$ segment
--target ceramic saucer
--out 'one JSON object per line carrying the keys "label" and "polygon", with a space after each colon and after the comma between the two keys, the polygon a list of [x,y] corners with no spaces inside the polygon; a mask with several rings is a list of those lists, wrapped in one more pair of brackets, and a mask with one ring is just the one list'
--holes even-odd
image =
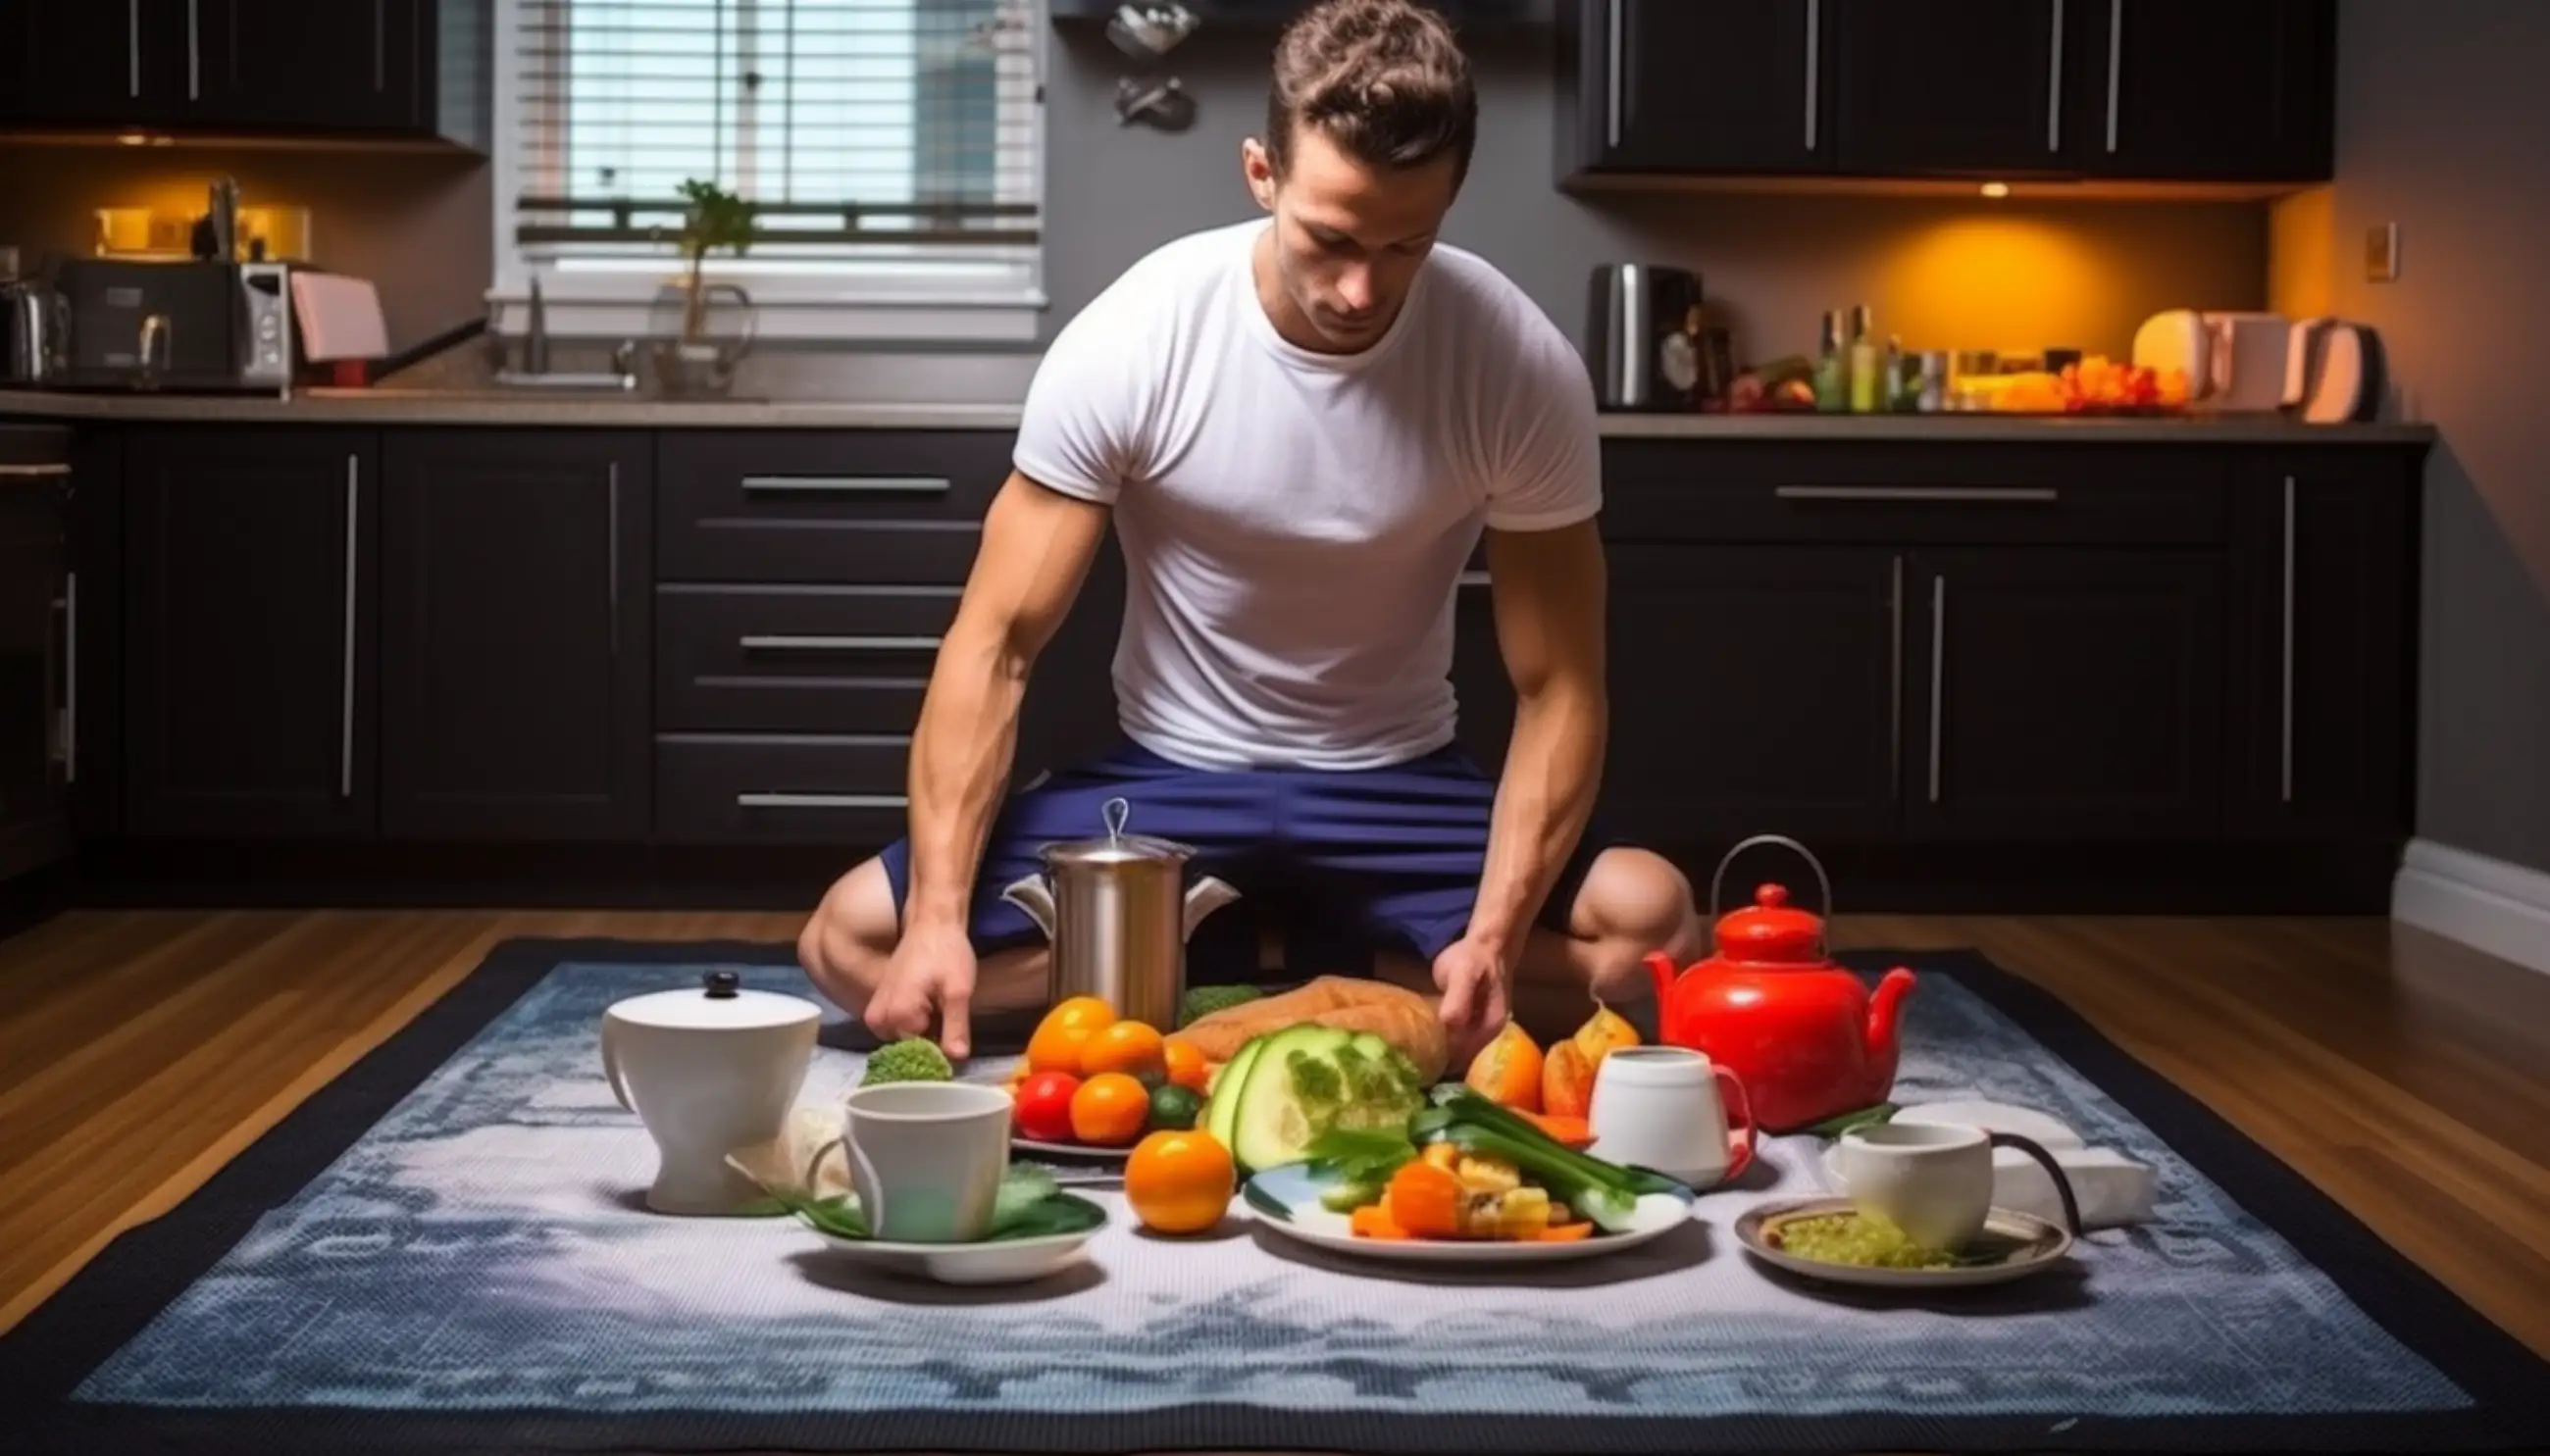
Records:
{"label": "ceramic saucer", "polygon": [[1854,1212],[1855,1206],[1848,1198],[1818,1198],[1764,1204],[1747,1211],[1734,1223],[1735,1238],[1753,1257],[1809,1279],[1860,1287],[1911,1290],[1954,1288],[1998,1284],[2025,1278],[2061,1264],[2075,1241],[2061,1226],[2015,1210],[1996,1208],[1986,1216],[1985,1233],[2006,1243],[2006,1252],[1990,1262],[1939,1269],[1903,1269],[1834,1264],[1801,1257],[1770,1244],[1768,1234],[1787,1221]]}
{"label": "ceramic saucer", "polygon": [[814,1227],[808,1228],[837,1255],[893,1274],[950,1285],[997,1285],[1026,1283],[1048,1276],[1081,1260],[1086,1245],[1104,1231],[1109,1221],[1103,1207],[1072,1194],[1057,1194],[1096,1211],[1098,1221],[1073,1231],[1017,1238],[997,1238],[962,1244],[925,1243],[853,1238]]}
{"label": "ceramic saucer", "polygon": [[1629,1227],[1616,1232],[1597,1232],[1581,1240],[1546,1242],[1464,1240],[1376,1239],[1353,1234],[1349,1216],[1325,1208],[1319,1200],[1331,1182],[1302,1163],[1260,1171],[1241,1186],[1241,1198],[1262,1223],[1289,1238],[1350,1256],[1411,1264],[1538,1264],[1601,1257],[1649,1243],[1681,1226],[1690,1218],[1691,1199],[1689,1193],[1656,1193],[1640,1196]]}

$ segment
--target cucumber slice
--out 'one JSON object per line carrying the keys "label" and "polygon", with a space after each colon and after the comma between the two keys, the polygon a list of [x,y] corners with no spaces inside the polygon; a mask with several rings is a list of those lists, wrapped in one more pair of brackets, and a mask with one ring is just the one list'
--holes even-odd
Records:
{"label": "cucumber slice", "polygon": [[1243,1043],[1224,1066],[1215,1084],[1215,1089],[1198,1119],[1198,1125],[1208,1132],[1226,1149],[1231,1148],[1241,1089],[1246,1083],[1250,1067],[1265,1047],[1268,1035],[1260,1035]]}
{"label": "cucumber slice", "polygon": [[[1325,1118],[1297,1083],[1296,1071],[1310,1073],[1323,1063],[1340,1084],[1343,1077],[1331,1060],[1337,1050],[1352,1043],[1354,1033],[1322,1025],[1302,1024],[1272,1034],[1249,1067],[1236,1109],[1232,1139],[1226,1145],[1240,1166],[1255,1172],[1300,1161],[1310,1143],[1324,1129]],[[1307,1059],[1298,1068],[1296,1057]]]}

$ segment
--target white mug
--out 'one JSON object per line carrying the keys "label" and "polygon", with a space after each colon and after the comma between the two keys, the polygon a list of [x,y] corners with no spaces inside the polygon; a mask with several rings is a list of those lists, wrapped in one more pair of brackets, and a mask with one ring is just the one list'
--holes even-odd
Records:
{"label": "white mug", "polygon": [[1885,1123],[1854,1127],[1841,1134],[1832,1159],[1845,1191],[1862,1213],[1887,1219],[1917,1245],[1951,1252],[1965,1246],[1982,1231],[1991,1213],[1996,1177],[1993,1150],[1996,1146],[2015,1146],[2041,1163],[2055,1182],[2070,1231],[2079,1232],[2079,1212],[2068,1181],[2045,1148],[2024,1137],[1959,1124]]}
{"label": "white mug", "polygon": [[968,1243],[982,1238],[989,1228],[997,1194],[1010,1162],[1013,1101],[1001,1087],[959,1082],[886,1083],[854,1090],[844,1100],[843,1133],[812,1153],[804,1182],[811,1188],[823,1160],[838,1148],[847,1156],[854,1191],[871,1237],[881,1241],[921,1243]]}
{"label": "white mug", "polygon": [[[1737,1075],[1696,1050],[1672,1045],[1644,1045],[1613,1049],[1598,1063],[1588,1115],[1592,1156],[1616,1163],[1647,1169],[1701,1190],[1742,1175],[1753,1158],[1754,1132],[1748,1101]],[[1728,1103],[1736,1114],[1730,1123]]]}

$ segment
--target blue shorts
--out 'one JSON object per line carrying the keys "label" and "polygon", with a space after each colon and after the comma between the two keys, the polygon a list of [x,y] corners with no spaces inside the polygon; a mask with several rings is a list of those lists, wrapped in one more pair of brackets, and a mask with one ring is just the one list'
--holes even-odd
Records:
{"label": "blue shorts", "polygon": [[[1497,782],[1460,748],[1451,745],[1406,763],[1368,770],[1264,769],[1199,771],[1128,742],[1097,761],[1063,772],[1011,796],[992,825],[970,911],[969,932],[978,954],[1043,941],[1033,921],[1000,896],[1005,886],[1039,869],[1038,850],[1048,842],[1103,834],[1105,802],[1121,796],[1128,806],[1126,830],[1182,841],[1197,849],[1191,872],[1219,876],[1241,896],[1205,919],[1188,941],[1189,980],[1195,984],[1246,982],[1258,977],[1263,939],[1281,944],[1284,968],[1299,975],[1367,973],[1377,952],[1397,951],[1426,963],[1467,929],[1484,864]],[[1590,826],[1544,902],[1538,923],[1562,931],[1590,864],[1609,842]],[[899,914],[909,888],[909,841],[900,839],[880,853]]]}

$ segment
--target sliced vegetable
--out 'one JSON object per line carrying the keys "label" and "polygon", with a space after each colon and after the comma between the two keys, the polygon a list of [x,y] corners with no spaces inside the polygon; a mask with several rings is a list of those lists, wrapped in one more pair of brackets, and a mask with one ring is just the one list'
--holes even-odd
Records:
{"label": "sliced vegetable", "polygon": [[[1596,1162],[1594,1167],[1610,1170],[1608,1175],[1587,1173],[1580,1165],[1591,1161],[1535,1132],[1527,1140],[1482,1123],[1455,1119],[1435,1131],[1428,1140],[1448,1144],[1469,1155],[1493,1158],[1513,1165],[1549,1197],[1561,1201],[1609,1232],[1626,1228],[1634,1215],[1639,1193],[1621,1185],[1626,1171]],[[1422,1161],[1411,1163],[1393,1178],[1393,1192],[1409,1168],[1432,1166]]]}
{"label": "sliced vegetable", "polygon": [[1459,1122],[1493,1129],[1525,1144],[1545,1148],[1550,1155],[1576,1170],[1577,1175],[1635,1196],[1651,1193],[1683,1193],[1683,1184],[1647,1170],[1625,1167],[1599,1159],[1565,1145],[1528,1119],[1456,1083],[1434,1088],[1432,1099],[1436,1106],[1409,1119],[1410,1139],[1421,1144],[1437,1139],[1441,1129]]}

